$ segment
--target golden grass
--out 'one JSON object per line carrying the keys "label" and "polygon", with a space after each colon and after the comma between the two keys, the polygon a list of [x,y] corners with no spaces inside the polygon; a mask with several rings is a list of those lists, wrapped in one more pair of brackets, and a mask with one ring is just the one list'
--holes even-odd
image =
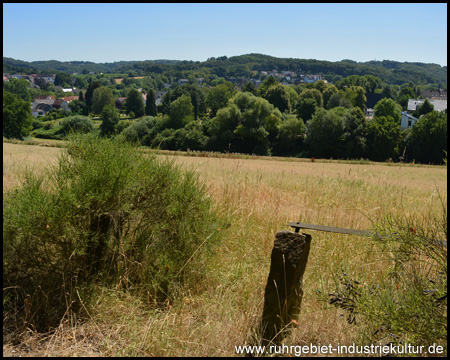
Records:
{"label": "golden grass", "polygon": [[[90,305],[91,319],[81,324],[70,318],[62,319],[61,326],[54,333],[45,335],[30,333],[23,334],[20,345],[13,345],[12,339],[4,339],[4,355],[63,356],[75,355],[84,356],[236,356],[234,346],[245,345],[251,330],[261,316],[264,291],[270,265],[270,255],[276,233],[292,221],[369,230],[372,222],[387,212],[412,214],[426,211],[439,205],[438,191],[446,202],[447,191],[447,167],[427,167],[374,164],[369,165],[253,159],[239,159],[192,157],[176,157],[176,162],[188,168],[195,168],[208,186],[209,193],[221,213],[229,217],[230,227],[224,230],[224,241],[204,267],[205,282],[187,285],[177,301],[168,304],[165,310],[151,310],[139,301],[126,294],[114,292],[110,289],[99,289],[97,303]],[[378,276],[387,269],[377,248],[368,238],[311,231],[313,239],[304,279],[304,294],[299,326],[287,340],[287,344],[299,345],[316,344],[350,344],[358,341],[357,327],[347,324],[340,311],[321,301],[316,294],[317,289],[325,292],[334,285],[333,275],[343,270],[364,269],[367,280]],[[40,170],[45,164],[53,163],[60,149],[4,144],[4,191],[18,185],[17,178],[27,166]]]}

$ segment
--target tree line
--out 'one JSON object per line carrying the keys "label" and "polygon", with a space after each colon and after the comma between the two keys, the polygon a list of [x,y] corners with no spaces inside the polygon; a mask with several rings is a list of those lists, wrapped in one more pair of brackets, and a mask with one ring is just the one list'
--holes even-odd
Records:
{"label": "tree line", "polygon": [[[30,114],[30,103],[26,101],[27,89],[19,87],[15,81],[4,85],[4,135],[11,137],[22,137],[31,134],[38,137],[63,138],[68,131],[97,132],[102,136],[123,136],[129,141],[137,141],[145,146],[173,150],[193,150],[230,152],[263,155],[347,159],[367,159],[377,161],[411,161],[439,164],[443,162],[447,149],[447,114],[434,111],[433,107],[427,100],[414,114],[421,119],[412,129],[402,130],[400,124],[402,105],[398,102],[405,96],[415,96],[413,83],[400,89],[385,84],[373,76],[350,76],[335,84],[330,84],[323,81],[295,86],[282,85],[276,77],[269,77],[257,88],[249,81],[239,90],[233,83],[225,81],[213,87],[202,87],[197,84],[187,84],[170,89],[165,93],[160,104],[156,106],[154,89],[149,89],[145,104],[141,92],[134,88],[128,90],[126,102],[121,110],[117,108],[112,86],[102,86],[98,80],[91,81],[85,94],[80,93],[79,99],[70,103],[71,113],[61,115],[62,120],[56,125],[55,118],[33,119]],[[380,91],[384,97],[375,106],[373,119],[368,120],[364,115],[367,91]],[[95,114],[100,119],[95,122],[91,119]]]}
{"label": "tree line", "polygon": [[3,58],[3,72],[23,72],[28,74],[42,72],[53,72],[86,73],[91,70],[100,73],[127,73],[131,72],[136,75],[162,74],[168,77],[175,77],[179,78],[188,76],[203,77],[214,75],[218,77],[251,78],[256,75],[252,72],[270,71],[274,69],[306,74],[321,74],[329,81],[334,82],[351,75],[363,76],[368,75],[376,76],[386,83],[399,85],[410,82],[417,84],[438,84],[442,87],[446,87],[447,81],[447,67],[436,64],[429,64],[410,62],[398,62],[389,60],[362,62],[358,63],[350,60],[345,60],[334,62],[310,59],[277,58],[268,55],[256,54],[243,55],[230,57],[224,56],[215,58],[211,57],[205,61],[169,60],[135,61],[123,61],[111,63],[74,62],[44,61],[27,62],[10,58]]}

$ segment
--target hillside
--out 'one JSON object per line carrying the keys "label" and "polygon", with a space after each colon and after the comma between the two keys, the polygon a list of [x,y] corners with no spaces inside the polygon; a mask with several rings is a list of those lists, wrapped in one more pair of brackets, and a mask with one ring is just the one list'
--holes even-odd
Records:
{"label": "hillside", "polygon": [[430,64],[411,62],[398,62],[389,60],[362,62],[356,62],[348,59],[336,62],[310,59],[280,58],[259,54],[249,54],[229,57],[224,56],[216,58],[210,58],[205,61],[169,60],[123,61],[108,63],[97,63],[80,61],[62,62],[54,60],[29,62],[3,57],[3,73],[28,73],[57,72],[86,73],[90,71],[108,73],[122,73],[131,72],[135,75],[145,75],[151,73],[156,73],[179,77],[189,74],[200,77],[205,74],[212,74],[222,77],[252,77],[252,71],[270,71],[276,69],[280,71],[290,71],[305,74],[321,74],[329,81],[334,82],[350,75],[373,75],[379,77],[383,82],[399,85],[410,82],[417,84],[437,84],[445,88],[447,83],[447,67],[436,64]]}

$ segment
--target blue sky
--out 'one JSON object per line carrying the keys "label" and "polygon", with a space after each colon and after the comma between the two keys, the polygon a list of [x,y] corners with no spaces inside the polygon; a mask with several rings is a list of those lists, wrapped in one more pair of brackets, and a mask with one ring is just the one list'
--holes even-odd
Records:
{"label": "blue sky", "polygon": [[373,60],[386,60],[432,63],[447,66],[447,3],[377,4],[292,4],[255,4],[219,3],[145,4],[141,3],[113,4],[45,4],[3,3],[3,56],[27,61],[44,60],[110,62],[125,60],[143,60],[166,59],[205,61],[208,57],[231,56],[253,53],[259,53],[278,57],[337,61],[349,59],[361,62]]}

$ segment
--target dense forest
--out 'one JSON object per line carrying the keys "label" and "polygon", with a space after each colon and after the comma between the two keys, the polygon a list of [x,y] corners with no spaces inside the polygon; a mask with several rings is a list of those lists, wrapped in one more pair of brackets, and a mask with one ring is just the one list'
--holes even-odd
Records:
{"label": "dense forest", "polygon": [[126,73],[132,76],[141,76],[153,73],[177,77],[187,76],[206,77],[213,75],[220,77],[248,78],[259,77],[261,71],[271,71],[275,69],[279,71],[290,71],[296,74],[320,74],[328,81],[335,82],[351,75],[371,75],[379,77],[383,82],[394,85],[399,85],[411,82],[415,84],[436,84],[440,87],[446,88],[447,80],[447,67],[436,64],[429,64],[413,62],[401,62],[386,60],[380,61],[356,62],[348,59],[337,62],[309,59],[280,58],[259,54],[250,54],[241,56],[209,58],[205,61],[169,60],[123,61],[108,63],[97,63],[80,61],[62,62],[54,60],[29,62],[3,57],[3,73],[22,73],[26,74],[52,72],[87,73],[91,72],[114,73]]}

